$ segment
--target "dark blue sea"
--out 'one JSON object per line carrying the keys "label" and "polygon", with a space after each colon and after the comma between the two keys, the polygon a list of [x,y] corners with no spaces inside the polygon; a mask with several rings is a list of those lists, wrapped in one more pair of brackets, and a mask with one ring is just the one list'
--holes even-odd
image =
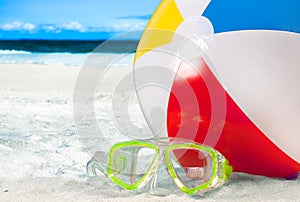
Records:
{"label": "dark blue sea", "polygon": [[[108,41],[100,40],[0,40],[0,50],[9,50],[22,51],[36,53],[88,53],[94,51],[102,53],[125,53],[134,51],[137,47],[138,41],[132,40],[119,40],[111,41],[113,40]],[[96,47],[101,46],[100,49]]]}
{"label": "dark blue sea", "polygon": [[134,56],[134,53],[138,44],[138,41],[132,40],[117,40],[113,41],[93,40],[0,40],[0,63],[5,64],[63,64],[69,66],[81,66],[91,53],[99,54],[103,60],[103,64],[107,64],[110,59],[115,57],[115,54],[128,54],[127,60],[124,58],[114,64],[120,66],[127,66],[131,64]]}

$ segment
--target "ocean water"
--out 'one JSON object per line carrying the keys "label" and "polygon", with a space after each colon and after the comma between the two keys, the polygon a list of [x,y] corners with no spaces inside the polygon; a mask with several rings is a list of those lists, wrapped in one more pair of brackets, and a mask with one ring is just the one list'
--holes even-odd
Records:
{"label": "ocean water", "polygon": [[62,64],[68,66],[82,66],[91,54],[95,54],[99,55],[97,63],[99,65],[105,65],[111,62],[118,55],[122,55],[126,54],[126,57],[122,57],[120,60],[114,61],[113,66],[127,66],[132,64],[135,50],[137,46],[137,41],[91,41],[69,40],[65,41],[61,40],[0,40],[0,64],[42,64],[49,65]]}
{"label": "ocean water", "polygon": [[[79,67],[83,65],[86,60],[88,59],[91,54],[97,54],[99,59],[96,63],[100,66],[103,66],[113,62],[112,66],[127,66],[132,64],[134,56],[134,54],[128,54],[124,57],[122,57],[122,54],[112,53],[36,53],[23,51],[9,50],[0,50],[0,64],[31,64],[54,65],[62,65]],[[113,60],[118,56],[120,55],[120,59],[116,61]]]}

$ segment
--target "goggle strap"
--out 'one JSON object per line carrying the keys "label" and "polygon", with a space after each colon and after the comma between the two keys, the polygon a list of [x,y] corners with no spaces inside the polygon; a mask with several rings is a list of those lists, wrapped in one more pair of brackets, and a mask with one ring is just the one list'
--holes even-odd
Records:
{"label": "goggle strap", "polygon": [[96,151],[96,152],[93,156],[91,160],[87,163],[86,170],[87,168],[87,173],[92,176],[96,176],[97,175],[96,170],[97,169],[101,171],[104,175],[107,175],[107,168],[108,154],[106,152],[100,151]]}
{"label": "goggle strap", "polygon": [[215,188],[219,187],[225,183],[229,178],[232,172],[232,167],[230,166],[228,161],[223,155],[218,152],[218,161],[219,167],[218,171],[217,180],[209,187],[211,188]]}
{"label": "goggle strap", "polygon": [[230,166],[228,161],[229,160],[225,159],[224,164],[224,181],[228,181],[229,178],[232,173],[232,166]]}

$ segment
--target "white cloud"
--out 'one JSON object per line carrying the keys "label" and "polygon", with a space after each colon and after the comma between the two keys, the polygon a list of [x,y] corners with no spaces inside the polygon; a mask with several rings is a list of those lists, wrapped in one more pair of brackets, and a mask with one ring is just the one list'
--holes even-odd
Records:
{"label": "white cloud", "polygon": [[30,23],[25,23],[24,25],[23,23],[23,28],[26,30],[31,31],[35,29],[35,25],[34,25]]}
{"label": "white cloud", "polygon": [[148,20],[144,19],[134,18],[130,17],[122,17],[124,18],[120,18],[117,20],[115,22],[111,27],[112,31],[118,32],[135,31],[139,31],[145,29],[146,25],[148,22]]}
{"label": "white cloud", "polygon": [[60,28],[67,30],[70,30],[83,32],[85,31],[84,27],[78,22],[72,21],[74,22],[67,23],[62,25]]}
{"label": "white cloud", "polygon": [[87,31],[96,32],[102,32],[100,31],[107,32],[126,32],[143,30],[146,27],[147,21],[141,21],[143,20],[135,21],[129,21],[119,20],[114,23],[109,25],[99,26],[89,27],[86,29]]}
{"label": "white cloud", "polygon": [[117,32],[133,31],[142,30],[145,28],[146,24],[144,23],[133,23],[135,24],[129,23],[125,23],[119,24],[120,23],[116,24],[112,26],[111,25],[111,30]]}
{"label": "white cloud", "polygon": [[52,24],[48,25],[41,25],[40,28],[48,32],[55,31],[56,30],[56,26],[54,25],[50,25]]}
{"label": "white cloud", "polygon": [[54,33],[59,33],[63,31],[64,30],[84,32],[126,32],[131,31],[142,30],[145,28],[147,21],[145,20],[133,20],[123,19],[119,19],[114,22],[115,23],[105,25],[97,26],[84,26],[78,22],[74,21],[68,22],[70,23],[58,24],[47,24],[35,25],[31,23],[18,21],[14,21],[10,23],[0,24],[0,29],[4,31],[22,31],[35,32],[42,31]]}
{"label": "white cloud", "polygon": [[7,24],[0,25],[0,28],[4,30],[5,31],[32,31],[36,28],[35,25],[34,25],[30,23],[24,23],[19,21],[15,21],[11,23],[5,23]]}
{"label": "white cloud", "polygon": [[43,30],[47,32],[51,32],[58,33],[62,31],[63,30],[69,30],[78,31],[82,32],[87,31],[79,22],[75,22],[75,21],[68,23],[58,25],[50,24],[45,24],[39,25],[37,26],[31,23],[26,23],[19,21],[13,21],[13,22],[0,25],[0,29],[4,30],[5,31],[30,31],[28,32],[34,31]]}
{"label": "white cloud", "polygon": [[12,30],[16,30],[20,29],[20,28],[22,24],[22,23],[18,21],[15,21],[11,23],[7,23],[1,26],[2,29],[6,31]]}

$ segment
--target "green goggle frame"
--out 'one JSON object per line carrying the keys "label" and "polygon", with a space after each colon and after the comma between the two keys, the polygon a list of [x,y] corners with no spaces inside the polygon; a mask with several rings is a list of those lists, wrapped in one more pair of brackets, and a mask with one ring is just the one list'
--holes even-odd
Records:
{"label": "green goggle frame", "polygon": [[150,179],[154,179],[151,184],[151,188],[155,187],[155,180],[158,169],[164,163],[169,174],[177,186],[185,193],[190,194],[194,194],[199,191],[202,192],[219,187],[227,181],[232,172],[232,168],[229,164],[228,160],[221,154],[213,148],[192,142],[188,142],[180,140],[162,139],[142,141],[136,140],[114,144],[110,149],[109,153],[98,151],[89,162],[87,165],[87,170],[89,174],[96,175],[96,169],[98,169],[116,184],[128,190],[134,190],[142,188]]}

